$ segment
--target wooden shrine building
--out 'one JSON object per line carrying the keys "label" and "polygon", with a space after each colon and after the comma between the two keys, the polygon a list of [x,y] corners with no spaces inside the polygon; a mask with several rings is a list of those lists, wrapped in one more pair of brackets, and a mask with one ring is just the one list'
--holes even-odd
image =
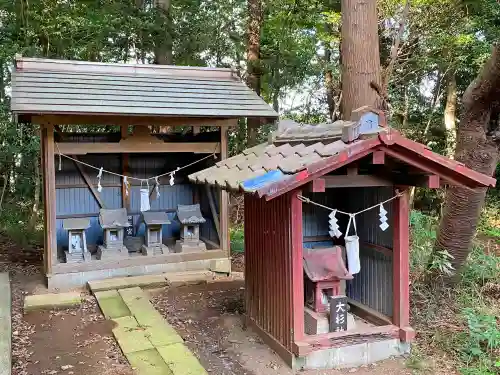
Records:
{"label": "wooden shrine building", "polygon": [[[246,320],[276,352],[295,368],[330,368],[358,366],[408,352],[414,334],[409,321],[409,186],[439,188],[446,184],[457,185],[472,189],[494,186],[493,178],[474,171],[457,162],[432,152],[428,147],[405,138],[397,131],[386,127],[383,114],[365,107],[356,113],[357,120],[311,126],[282,121],[270,142],[246,150],[209,168],[190,175],[190,181],[210,186],[244,193],[245,279]],[[328,296],[315,296],[322,289],[329,289]],[[317,306],[330,298],[330,306]],[[311,283],[322,288],[306,288]],[[355,239],[358,245],[357,249],[351,246]],[[345,304],[350,306],[346,313]]]}
{"label": "wooden shrine building", "polygon": [[[186,176],[228,157],[228,128],[236,125],[239,118],[257,117],[273,122],[278,114],[234,75],[230,69],[172,66],[116,64],[27,58],[17,57],[12,74],[12,110],[18,122],[30,123],[40,128],[41,139],[45,216],[44,264],[49,288],[68,288],[85,284],[89,280],[121,276],[208,269],[216,259],[229,267],[228,194],[220,189],[204,188],[190,183]],[[125,208],[130,225],[124,226],[125,234],[124,243],[128,250],[124,257],[100,259],[96,250],[103,245],[103,229],[99,219],[99,211]],[[207,251],[184,253],[174,251],[175,242],[180,238],[180,224],[175,218],[178,206],[199,204],[205,221],[199,228],[200,240],[204,242]],[[147,211],[168,213],[168,218],[162,226],[162,241],[170,250],[146,256],[142,251],[146,226],[141,217],[141,208],[149,198]],[[92,254],[91,259],[80,257],[82,261],[66,263],[65,257],[68,247],[68,231],[62,226],[65,219],[88,218],[91,224],[85,230],[86,247]]]}

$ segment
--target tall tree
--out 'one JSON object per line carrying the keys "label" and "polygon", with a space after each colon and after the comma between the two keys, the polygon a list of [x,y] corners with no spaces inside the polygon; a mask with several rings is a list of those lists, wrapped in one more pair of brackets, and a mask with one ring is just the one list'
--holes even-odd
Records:
{"label": "tall tree", "polygon": [[[261,78],[260,55],[261,32],[263,16],[262,0],[248,0],[247,5],[248,9],[247,50],[247,83],[259,96],[261,92]],[[261,121],[257,118],[249,117],[247,121],[247,146],[254,146],[257,142],[257,131]]]}
{"label": "tall tree", "polygon": [[[455,159],[470,168],[490,176],[493,175],[499,159],[500,132],[498,117],[500,106],[500,47],[495,44],[490,58],[485,64],[477,77],[469,86],[463,95],[462,102],[463,106],[461,119],[457,131],[457,141]],[[454,268],[458,270],[466,261],[477,225],[480,212],[483,206],[487,190],[486,188],[478,189],[473,191],[459,187],[452,187],[447,190],[444,208],[444,214],[441,221],[435,250],[447,250],[454,258],[452,262]],[[492,113],[495,117],[492,122]]]}
{"label": "tall tree", "polygon": [[381,74],[379,45],[378,28],[377,0],[342,0],[341,4],[342,16],[341,36],[342,76],[342,97],[341,110],[343,119],[349,119],[353,110],[366,105],[378,105],[378,95],[382,94],[381,83]]}
{"label": "tall tree", "polygon": [[447,95],[445,108],[444,113],[444,120],[446,132],[446,155],[452,158],[454,157],[456,138],[456,117],[457,95],[457,87],[456,76],[454,72],[449,74],[447,89]]}
{"label": "tall tree", "polygon": [[158,26],[156,30],[155,41],[155,63],[163,65],[173,65],[173,46],[172,33],[171,4],[171,0],[155,0],[155,2],[157,13],[157,24]]}

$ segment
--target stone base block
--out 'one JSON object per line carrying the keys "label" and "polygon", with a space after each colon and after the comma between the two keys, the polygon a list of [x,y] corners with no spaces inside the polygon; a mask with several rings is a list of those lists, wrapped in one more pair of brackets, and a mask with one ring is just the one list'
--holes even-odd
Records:
{"label": "stone base block", "polygon": [[231,260],[229,259],[215,259],[210,262],[210,269],[212,272],[230,274],[231,272]]}
{"label": "stone base block", "polygon": [[295,368],[304,370],[313,369],[337,369],[357,367],[399,356],[409,354],[410,348],[409,344],[402,343],[397,339],[386,339],[384,340],[374,341],[320,350],[315,351],[304,357],[297,358]]}
{"label": "stone base block", "polygon": [[[329,317],[328,313],[318,313],[309,308],[305,307],[304,311],[304,315],[305,333],[309,335],[315,335],[320,334],[329,333]],[[356,329],[356,323],[353,315],[349,313],[347,315],[347,331]]]}
{"label": "stone base block", "polygon": [[186,242],[181,240],[177,240],[175,246],[175,252],[178,253],[188,253],[203,252],[207,250],[206,247],[205,243],[201,241],[197,242]]}
{"label": "stone base block", "polygon": [[170,252],[169,248],[165,245],[162,244],[161,246],[149,247],[145,245],[141,246],[142,253],[147,256],[151,256],[167,254]]}
{"label": "stone base block", "polygon": [[90,252],[74,253],[70,253],[69,251],[65,251],[65,257],[66,263],[76,263],[87,262],[91,260],[91,256]]}
{"label": "stone base block", "polygon": [[25,297],[24,304],[24,312],[40,309],[48,309],[65,308],[70,307],[81,304],[82,298],[80,292],[66,292],[68,293],[47,294],[33,295],[29,295]]}
{"label": "stone base block", "polygon": [[124,246],[120,248],[107,248],[103,246],[99,246],[98,249],[97,253],[97,257],[99,260],[118,259],[126,257],[129,257],[128,249]]}

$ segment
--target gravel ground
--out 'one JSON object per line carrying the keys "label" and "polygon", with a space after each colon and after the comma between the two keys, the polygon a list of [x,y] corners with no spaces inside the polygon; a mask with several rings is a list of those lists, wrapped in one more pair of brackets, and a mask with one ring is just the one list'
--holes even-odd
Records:
{"label": "gravel ground", "polygon": [[[209,284],[171,289],[166,288],[152,291],[152,300],[155,306],[162,314],[176,329],[186,342],[187,346],[195,353],[209,373],[213,375],[292,375],[293,373],[283,361],[263,343],[257,335],[249,330],[245,330],[242,323],[244,310],[243,297],[243,282],[238,282]],[[341,375],[354,373],[358,374],[385,375],[409,375],[413,373],[406,368],[403,360],[392,360],[360,368],[340,371],[335,370],[321,371],[306,371],[300,373],[306,375]]]}
{"label": "gravel ground", "polygon": [[109,321],[105,321],[99,310],[95,299],[87,294],[81,306],[77,308],[54,311],[36,311],[23,315],[24,296],[28,294],[46,292],[42,275],[41,249],[21,249],[0,234],[0,272],[9,272],[11,280],[12,298],[12,375],[54,375],[58,374],[77,375],[130,375],[134,374],[120,350],[111,334],[112,325]]}

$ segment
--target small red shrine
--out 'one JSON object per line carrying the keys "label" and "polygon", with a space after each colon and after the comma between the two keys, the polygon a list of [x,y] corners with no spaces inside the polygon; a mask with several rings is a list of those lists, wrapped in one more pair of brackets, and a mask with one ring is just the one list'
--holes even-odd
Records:
{"label": "small red shrine", "polygon": [[[366,108],[357,111],[357,121],[339,121],[332,124],[300,125],[290,121],[282,121],[269,143],[253,147],[212,167],[190,175],[191,181],[243,193],[245,197],[245,278],[246,322],[293,368],[331,368],[359,366],[408,352],[415,333],[410,325],[409,302],[409,186],[439,188],[445,185],[457,185],[472,189],[495,186],[495,179],[472,170],[458,162],[432,152],[428,147],[405,138],[397,131],[386,126],[383,113]],[[337,321],[348,328],[333,331],[329,315],[336,313],[327,303],[343,297],[348,305],[347,320]],[[344,312],[344,303],[340,300],[336,309]]]}

